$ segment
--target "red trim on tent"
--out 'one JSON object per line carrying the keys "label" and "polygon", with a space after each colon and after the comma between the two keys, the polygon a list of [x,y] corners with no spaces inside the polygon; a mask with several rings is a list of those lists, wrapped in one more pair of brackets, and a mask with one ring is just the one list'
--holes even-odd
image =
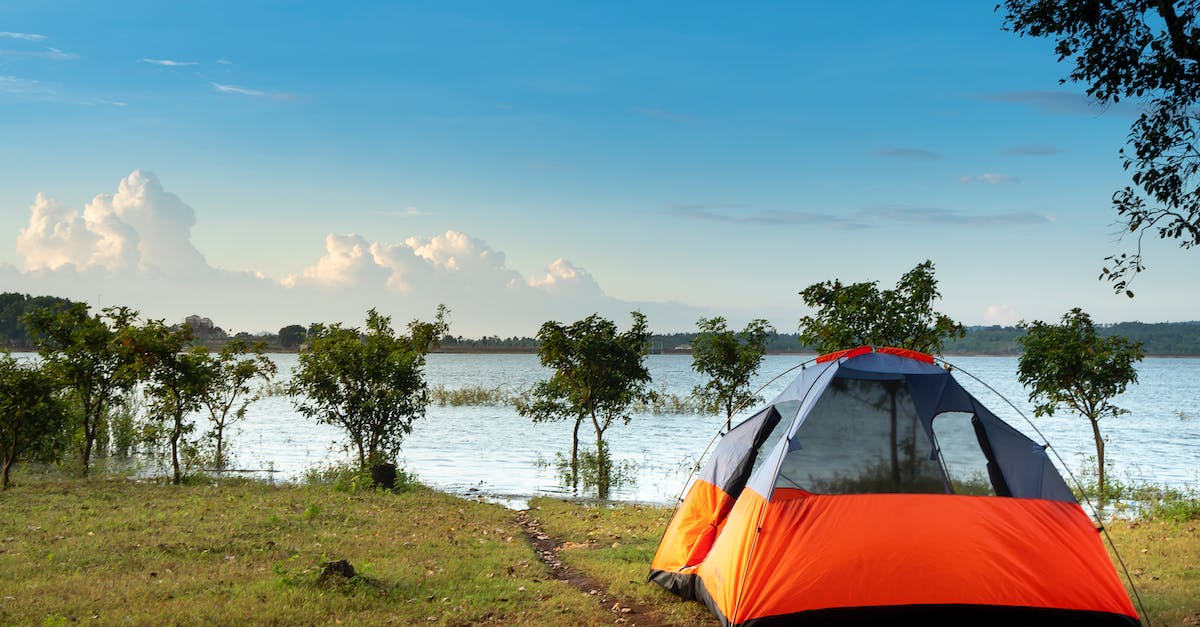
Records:
{"label": "red trim on tent", "polygon": [[869,346],[861,346],[856,348],[827,353],[816,358],[816,363],[823,363],[843,358],[850,358],[865,354],[872,352],[873,348]]}
{"label": "red trim on tent", "polygon": [[856,348],[832,352],[821,355],[816,358],[816,363],[823,363],[843,358],[851,358],[872,352],[895,355],[931,364],[935,362],[932,355],[908,349],[889,347],[860,346]]}

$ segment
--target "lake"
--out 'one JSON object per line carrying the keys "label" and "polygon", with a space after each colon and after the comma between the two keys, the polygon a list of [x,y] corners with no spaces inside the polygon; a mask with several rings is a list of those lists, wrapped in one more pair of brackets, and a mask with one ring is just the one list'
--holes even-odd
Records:
{"label": "lake", "polygon": [[[566,495],[549,463],[558,451],[570,452],[569,422],[533,424],[510,407],[430,406],[403,445],[400,463],[424,483],[446,492],[483,498],[518,506],[534,495]],[[1140,382],[1115,401],[1131,413],[1101,421],[1113,478],[1134,483],[1146,482],[1184,487],[1200,484],[1200,358],[1148,358],[1139,365]],[[607,432],[613,458],[637,468],[637,483],[613,489],[613,499],[668,504],[681,494],[693,465],[723,425],[723,418],[690,414],[635,414],[628,425],[615,425]],[[273,469],[275,479],[293,480],[308,467],[348,459],[341,447],[343,434],[334,427],[315,424],[296,413],[289,398],[275,396],[253,403],[233,435],[232,448],[239,468]],[[1048,441],[1070,472],[1078,474],[1093,465],[1094,445],[1087,420],[1069,413],[1035,419],[1024,391],[1016,379],[1017,357],[958,356],[946,358],[956,369],[955,377],[992,411],[1037,441]],[[535,355],[430,354],[425,372],[430,386],[523,389],[548,376]],[[651,355],[646,358],[655,389],[686,396],[700,382],[688,355]],[[808,359],[801,355],[767,355],[755,386],[767,385],[762,394],[768,400],[785,387],[798,371],[769,381]],[[283,378],[296,364],[296,354],[273,355]],[[590,428],[580,431],[584,446],[591,442]],[[1013,403],[1015,409],[996,396],[996,392]],[[1019,416],[1017,410],[1030,417],[1032,424]]]}

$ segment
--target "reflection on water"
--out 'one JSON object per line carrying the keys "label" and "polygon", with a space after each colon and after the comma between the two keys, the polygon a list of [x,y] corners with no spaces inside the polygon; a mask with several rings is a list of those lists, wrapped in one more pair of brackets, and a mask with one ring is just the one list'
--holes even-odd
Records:
{"label": "reflection on water", "polygon": [[[400,462],[423,482],[441,490],[520,506],[531,495],[565,495],[549,462],[571,445],[569,422],[533,424],[509,407],[446,407],[434,405],[405,441]],[[1132,414],[1102,421],[1114,477],[1123,481],[1164,483],[1177,486],[1198,484],[1197,452],[1200,448],[1200,359],[1147,359],[1139,368],[1141,382],[1116,401]],[[614,460],[636,464],[639,471],[637,484],[613,489],[613,499],[671,504],[680,494],[697,459],[724,423],[718,416],[635,414],[629,425],[616,425],[608,432]],[[295,479],[313,465],[344,460],[341,432],[333,427],[315,424],[296,413],[287,397],[270,397],[253,404],[232,443],[241,468],[274,468],[283,479]],[[486,355],[430,354],[426,374],[431,386],[523,389],[548,375],[533,355]],[[953,357],[949,359],[960,371],[955,377],[995,413],[1038,441],[1044,440],[1015,411],[984,386],[963,373],[974,374],[1032,418],[1032,410],[1015,376],[1017,360],[1013,357]],[[1034,425],[1056,449],[1071,473],[1088,468],[1095,449],[1086,420],[1072,414],[1034,419]],[[646,358],[656,388],[684,396],[700,382],[687,355],[656,355]],[[757,385],[806,360],[802,356],[766,356]],[[796,375],[791,374],[771,384],[762,394],[769,400]],[[296,355],[277,355],[282,377],[296,364]]]}

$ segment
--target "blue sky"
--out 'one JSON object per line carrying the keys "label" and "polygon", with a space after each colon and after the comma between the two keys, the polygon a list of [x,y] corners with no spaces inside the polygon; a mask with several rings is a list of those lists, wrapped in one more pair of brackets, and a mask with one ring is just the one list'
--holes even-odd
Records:
{"label": "blue sky", "polygon": [[5,290],[61,294],[99,304],[128,304],[168,320],[199,312],[234,330],[274,329],[285,323],[336,319],[355,322],[370,305],[408,321],[446,301],[457,334],[533,335],[541,321],[643,310],[657,331],[689,330],[700,316],[768,317],[785,332],[806,312],[796,292],[821,279],[879,280],[885,287],[924,258],[934,260],[944,299],[939,307],[967,325],[1054,318],[1079,305],[1103,322],[1198,320],[1198,253],[1147,239],[1148,272],[1134,281],[1135,300],[1116,296],[1097,277],[1106,255],[1123,250],[1109,197],[1129,180],[1117,156],[1137,107],[1098,108],[1067,84],[1049,42],[1004,33],[993,3],[871,2],[832,7],[801,3],[496,3],[74,2],[7,0],[0,8],[0,273]]}

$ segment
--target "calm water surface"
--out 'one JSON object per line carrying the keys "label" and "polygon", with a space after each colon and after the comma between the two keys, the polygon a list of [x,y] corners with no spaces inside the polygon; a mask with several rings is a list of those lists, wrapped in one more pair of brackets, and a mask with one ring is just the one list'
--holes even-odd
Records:
{"label": "calm water surface", "polygon": [[[517,505],[533,495],[564,495],[553,470],[541,462],[552,461],[556,451],[570,451],[569,422],[533,424],[510,407],[446,407],[433,405],[404,442],[401,464],[426,484],[451,493],[478,496]],[[1140,382],[1115,402],[1132,413],[1101,421],[1114,477],[1126,481],[1168,484],[1180,487],[1200,485],[1200,359],[1147,358],[1139,367]],[[614,490],[614,499],[671,504],[679,495],[695,463],[724,421],[713,416],[636,414],[629,425],[615,425],[607,432],[614,458],[637,466],[637,483]],[[340,430],[311,422],[296,413],[288,397],[270,397],[251,405],[232,442],[240,468],[274,468],[275,476],[293,480],[311,466],[345,460]],[[1087,419],[1068,414],[1034,419],[1024,391],[1016,379],[1016,357],[948,357],[957,370],[956,377],[992,411],[1037,441],[1049,441],[1070,473],[1089,468],[1094,448]],[[431,354],[425,371],[429,384],[457,388],[476,385],[521,390],[549,375],[532,355]],[[646,358],[656,389],[684,396],[700,382],[687,355],[654,355]],[[756,386],[767,385],[762,394],[769,399],[784,388],[797,372],[769,381],[806,360],[805,356],[766,356]],[[296,355],[275,355],[282,378],[296,365]],[[1014,404],[1015,410],[985,386],[990,386]],[[1030,417],[1032,425],[1016,414],[1016,409]]]}

